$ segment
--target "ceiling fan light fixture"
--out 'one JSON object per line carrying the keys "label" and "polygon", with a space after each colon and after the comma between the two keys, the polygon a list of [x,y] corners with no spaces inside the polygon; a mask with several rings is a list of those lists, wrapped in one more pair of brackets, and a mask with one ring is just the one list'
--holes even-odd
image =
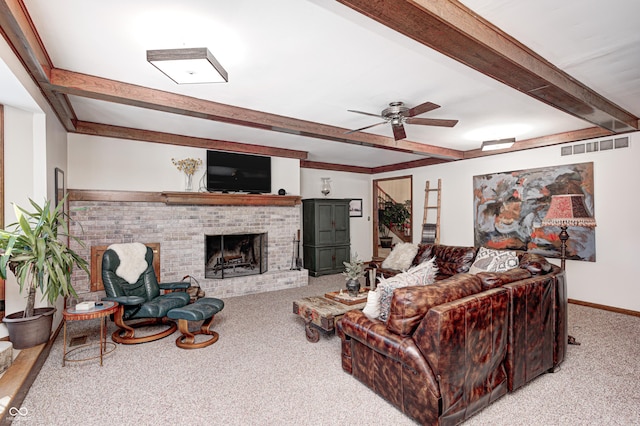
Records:
{"label": "ceiling fan light fixture", "polygon": [[404,128],[404,124],[414,124],[432,126],[452,127],[456,125],[459,120],[416,118],[415,116],[440,108],[440,106],[431,102],[425,102],[412,108],[405,106],[403,102],[398,101],[391,102],[387,108],[383,109],[379,115],[361,111],[351,110],[347,111],[369,116],[378,117],[384,119],[385,121],[377,123],[357,129],[344,132],[347,134],[362,131],[379,125],[388,123],[392,125],[395,142],[406,138],[406,133]]}
{"label": "ceiling fan light fixture", "polygon": [[183,48],[177,49],[147,50],[147,61],[157,68],[177,84],[216,83],[228,82],[228,75],[226,71],[207,48]]}
{"label": "ceiling fan light fixture", "polygon": [[515,138],[508,138],[506,139],[502,139],[482,142],[481,151],[490,151],[511,148],[515,142]]}

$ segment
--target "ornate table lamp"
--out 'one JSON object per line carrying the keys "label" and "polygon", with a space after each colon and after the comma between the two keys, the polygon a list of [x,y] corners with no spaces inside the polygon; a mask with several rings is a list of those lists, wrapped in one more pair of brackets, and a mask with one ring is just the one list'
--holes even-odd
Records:
{"label": "ornate table lamp", "polygon": [[583,194],[560,194],[558,195],[552,195],[551,202],[546,215],[541,224],[543,226],[559,226],[561,229],[559,236],[561,243],[561,268],[565,270],[566,250],[566,243],[569,237],[567,230],[567,226],[596,227],[596,220],[590,215],[585,206]]}

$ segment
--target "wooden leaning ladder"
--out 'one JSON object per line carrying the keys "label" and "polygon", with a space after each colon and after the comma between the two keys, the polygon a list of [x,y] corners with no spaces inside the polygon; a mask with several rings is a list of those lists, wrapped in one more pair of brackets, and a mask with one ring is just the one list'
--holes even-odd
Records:
{"label": "wooden leaning ladder", "polygon": [[[430,181],[427,180],[425,186],[425,198],[423,220],[423,225],[421,243],[425,244],[430,243],[435,244],[439,244],[440,238],[440,217],[441,195],[441,179],[438,179],[437,188],[430,188]],[[428,223],[428,212],[433,209],[436,209],[436,223]],[[435,205],[429,205],[429,196],[431,192],[437,192],[436,203]]]}

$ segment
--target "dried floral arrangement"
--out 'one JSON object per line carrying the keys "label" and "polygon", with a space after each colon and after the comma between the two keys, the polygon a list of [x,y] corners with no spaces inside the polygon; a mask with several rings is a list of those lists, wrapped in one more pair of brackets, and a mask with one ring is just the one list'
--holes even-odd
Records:
{"label": "dried floral arrangement", "polygon": [[202,159],[187,158],[180,160],[176,160],[172,157],[171,162],[176,166],[178,170],[183,172],[188,175],[193,175],[198,169],[201,164],[202,166]]}

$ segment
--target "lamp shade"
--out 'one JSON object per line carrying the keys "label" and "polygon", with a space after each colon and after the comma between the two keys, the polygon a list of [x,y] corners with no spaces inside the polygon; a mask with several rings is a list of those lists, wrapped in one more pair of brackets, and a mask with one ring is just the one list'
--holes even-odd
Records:
{"label": "lamp shade", "polygon": [[550,205],[546,215],[542,222],[542,226],[571,226],[592,227],[596,227],[596,221],[589,213],[584,203],[584,194],[561,194],[552,196]]}

